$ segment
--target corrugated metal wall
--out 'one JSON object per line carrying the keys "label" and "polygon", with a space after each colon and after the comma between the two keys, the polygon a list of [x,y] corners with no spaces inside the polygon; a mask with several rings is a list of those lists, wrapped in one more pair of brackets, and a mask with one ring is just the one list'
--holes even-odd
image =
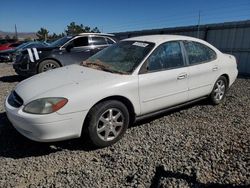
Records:
{"label": "corrugated metal wall", "polygon": [[194,37],[198,37],[209,42],[225,53],[229,53],[235,55],[238,61],[238,68],[241,75],[250,75],[250,20],[245,21],[232,22],[216,24],[200,25],[198,33],[198,26],[179,27],[173,28],[168,28],[148,30],[136,31],[126,32],[114,33],[118,39],[130,38],[135,36],[157,34],[174,34],[190,36]]}

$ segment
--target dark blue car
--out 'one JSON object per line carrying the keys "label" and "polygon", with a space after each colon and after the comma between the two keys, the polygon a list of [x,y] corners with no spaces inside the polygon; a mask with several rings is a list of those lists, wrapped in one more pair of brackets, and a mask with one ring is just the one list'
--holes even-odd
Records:
{"label": "dark blue car", "polygon": [[15,56],[20,52],[23,50],[30,48],[40,48],[47,47],[47,44],[43,42],[39,42],[37,41],[35,42],[29,42],[23,43],[15,48],[14,49],[6,50],[0,52],[0,62],[13,62],[15,60]]}

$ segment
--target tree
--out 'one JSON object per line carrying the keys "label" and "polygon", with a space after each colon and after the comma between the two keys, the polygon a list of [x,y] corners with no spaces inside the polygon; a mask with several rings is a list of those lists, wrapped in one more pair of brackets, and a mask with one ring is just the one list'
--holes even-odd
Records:
{"label": "tree", "polygon": [[6,40],[9,40],[10,38],[9,34],[8,36],[7,34],[5,37]]}
{"label": "tree", "polygon": [[12,39],[17,40],[17,37],[14,35],[12,38]]}
{"label": "tree", "polygon": [[27,37],[27,39],[26,37],[24,41],[27,42],[32,41],[32,38],[31,37]]}
{"label": "tree", "polygon": [[98,28],[96,27],[92,29],[88,26],[85,26],[82,24],[79,25],[74,22],[71,22],[68,26],[67,24],[67,29],[65,31],[66,34],[69,35],[75,35],[80,33],[95,32],[100,32]]}
{"label": "tree", "polygon": [[41,40],[45,40],[46,41],[47,40],[49,31],[45,28],[40,28],[40,29],[36,34],[40,41]]}
{"label": "tree", "polygon": [[100,33],[100,30],[96,27],[92,29],[91,32],[96,33]]}

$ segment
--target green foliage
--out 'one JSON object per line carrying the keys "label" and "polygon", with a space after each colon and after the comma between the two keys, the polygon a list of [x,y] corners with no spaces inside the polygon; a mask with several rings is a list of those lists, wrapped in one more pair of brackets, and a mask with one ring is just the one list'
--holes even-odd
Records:
{"label": "green foliage", "polygon": [[6,40],[9,40],[10,38],[9,34],[8,36],[7,34],[5,37]]}
{"label": "green foliage", "polygon": [[17,37],[14,35],[12,38],[12,39],[17,40]]}
{"label": "green foliage", "polygon": [[41,40],[45,41],[50,40],[48,41],[53,41],[60,38],[64,37],[66,35],[75,35],[81,33],[91,33],[89,32],[96,33],[100,33],[100,30],[96,27],[92,28],[92,30],[89,26],[85,26],[82,24],[79,25],[74,22],[72,22],[68,25],[67,26],[67,30],[66,28],[65,33],[63,32],[60,34],[53,33],[52,35],[49,35],[49,31],[45,28],[41,27],[39,31],[38,30],[36,34],[38,38],[38,40],[42,41]]}
{"label": "green foliage", "polygon": [[88,26],[85,26],[82,24],[79,25],[74,22],[71,22],[68,26],[67,24],[67,29],[65,31],[66,34],[69,35],[75,35],[81,33],[97,32],[98,33],[100,32],[98,28],[96,27],[92,29]]}
{"label": "green foliage", "polygon": [[26,37],[24,41],[27,42],[32,41],[32,38],[31,37],[27,37],[27,39]]}
{"label": "green foliage", "polygon": [[40,29],[36,34],[39,39],[37,40],[45,40],[46,41],[47,40],[49,31],[45,28],[40,28]]}

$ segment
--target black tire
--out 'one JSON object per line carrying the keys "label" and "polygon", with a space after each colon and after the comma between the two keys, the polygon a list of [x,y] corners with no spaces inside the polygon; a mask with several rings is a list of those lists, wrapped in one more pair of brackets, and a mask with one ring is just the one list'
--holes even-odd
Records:
{"label": "black tire", "polygon": [[221,103],[224,99],[228,88],[228,84],[227,80],[224,76],[220,76],[215,83],[212,91],[209,98],[212,104],[217,105]]}
{"label": "black tire", "polygon": [[122,137],[125,133],[128,127],[129,123],[129,113],[127,107],[121,102],[114,100],[109,100],[107,101],[101,102],[94,106],[90,111],[87,118],[88,122],[87,133],[91,143],[94,147],[100,148],[102,147],[106,147],[115,143],[122,138]]}
{"label": "black tire", "polygon": [[61,65],[57,62],[53,60],[46,60],[42,61],[39,65],[38,69],[38,73],[46,72],[47,71],[53,69],[61,67],[59,66]]}

